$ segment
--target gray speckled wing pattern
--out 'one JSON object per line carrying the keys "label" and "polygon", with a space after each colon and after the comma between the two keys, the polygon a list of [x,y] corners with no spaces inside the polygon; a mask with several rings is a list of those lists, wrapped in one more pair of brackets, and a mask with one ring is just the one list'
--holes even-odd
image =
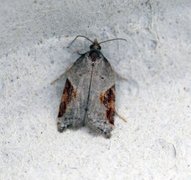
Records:
{"label": "gray speckled wing pattern", "polygon": [[66,73],[66,81],[59,109],[57,126],[59,132],[63,132],[63,130],[69,127],[78,128],[82,126],[86,126],[94,131],[102,133],[108,138],[111,136],[111,132],[113,128],[114,123],[115,107],[115,74],[110,64],[102,54],[99,49],[92,47],[90,51],[82,55],[81,56]]}

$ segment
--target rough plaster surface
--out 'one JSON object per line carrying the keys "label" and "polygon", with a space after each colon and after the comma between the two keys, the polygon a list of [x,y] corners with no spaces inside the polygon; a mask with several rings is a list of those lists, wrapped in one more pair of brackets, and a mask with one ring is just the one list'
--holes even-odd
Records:
{"label": "rough plaster surface", "polygon": [[[191,0],[185,0],[147,0],[143,1],[133,0],[93,1],[85,0],[56,1],[46,0],[1,0],[0,13],[0,180],[25,179],[37,179],[41,180],[48,179],[87,179],[170,180],[191,180],[191,10]],[[75,52],[79,50],[88,51],[89,42],[80,40],[70,49],[66,48],[69,43],[77,34],[86,35],[92,39],[96,37],[100,40],[116,37],[122,37],[127,39],[127,43],[121,42],[111,42],[102,46],[102,52],[108,59],[119,76],[116,81],[117,85],[117,111],[122,117],[128,119],[126,124],[116,115],[116,127],[110,140],[97,135],[93,135],[85,128],[76,131],[68,130],[62,134],[58,133],[56,129],[56,118],[64,81],[64,77],[51,86],[50,83],[62,74],[75,60],[78,56]]]}

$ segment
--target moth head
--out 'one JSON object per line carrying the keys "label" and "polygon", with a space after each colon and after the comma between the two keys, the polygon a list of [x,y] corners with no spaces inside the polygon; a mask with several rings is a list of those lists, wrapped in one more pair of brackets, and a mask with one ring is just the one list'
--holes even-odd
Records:
{"label": "moth head", "polygon": [[101,49],[101,47],[96,38],[93,43],[93,44],[90,45],[90,49],[102,50]]}

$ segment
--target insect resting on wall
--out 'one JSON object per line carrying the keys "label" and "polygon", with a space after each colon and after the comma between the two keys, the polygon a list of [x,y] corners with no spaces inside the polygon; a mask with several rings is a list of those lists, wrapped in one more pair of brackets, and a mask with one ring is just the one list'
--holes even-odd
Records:
{"label": "insect resting on wall", "polygon": [[117,40],[126,40],[121,38],[112,39],[100,42],[96,39],[93,41],[88,38],[84,36],[78,35],[71,43],[71,44],[79,37],[85,38],[91,42],[90,49],[89,51],[83,54],[76,60],[72,66],[66,73],[66,80],[59,108],[57,127],[59,132],[63,132],[67,128],[71,127],[78,128],[82,126],[86,126],[95,131],[104,134],[107,139],[111,136],[111,132],[114,126],[115,106],[115,73],[107,59],[102,55],[100,44],[110,41]]}

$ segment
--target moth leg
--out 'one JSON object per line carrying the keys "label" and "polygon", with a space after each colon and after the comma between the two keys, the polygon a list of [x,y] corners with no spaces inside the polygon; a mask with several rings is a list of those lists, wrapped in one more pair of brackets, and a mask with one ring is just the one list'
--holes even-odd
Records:
{"label": "moth leg", "polygon": [[61,79],[61,76],[62,78],[65,74],[65,72],[63,73],[57,78],[53,81],[51,82],[51,86],[52,85],[56,82]]}
{"label": "moth leg", "polygon": [[85,52],[80,52],[80,50],[77,50],[76,53],[81,56],[85,54]]}
{"label": "moth leg", "polygon": [[83,55],[85,53],[81,53],[80,51],[77,51],[78,56],[79,55]]}

